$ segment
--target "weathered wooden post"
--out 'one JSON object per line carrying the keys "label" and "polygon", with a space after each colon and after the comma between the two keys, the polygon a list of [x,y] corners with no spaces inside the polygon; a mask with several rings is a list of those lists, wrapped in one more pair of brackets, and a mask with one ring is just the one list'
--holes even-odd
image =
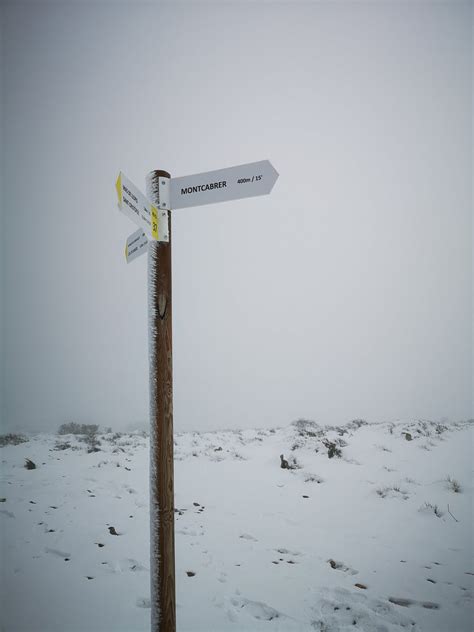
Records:
{"label": "weathered wooden post", "polygon": [[[175,583],[174,502],[173,422],[172,329],[172,272],[171,249],[171,217],[169,217],[168,242],[150,241],[148,245],[148,295],[149,317],[150,407],[150,528],[151,560],[150,574],[151,578],[151,632],[176,632]],[[147,176],[147,198],[160,209],[160,195],[166,194],[169,200],[170,173],[156,169]],[[170,213],[158,209],[158,213]]]}

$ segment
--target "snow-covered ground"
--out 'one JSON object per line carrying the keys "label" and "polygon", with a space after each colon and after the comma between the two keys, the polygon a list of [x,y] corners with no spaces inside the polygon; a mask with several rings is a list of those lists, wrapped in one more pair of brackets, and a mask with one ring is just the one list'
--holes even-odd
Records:
{"label": "snow-covered ground", "polygon": [[[473,630],[473,425],[469,422],[445,425],[427,422],[368,425],[355,422],[337,428],[301,421],[280,429],[177,434],[175,442],[177,618],[179,631],[329,631],[362,630],[366,632],[401,630],[464,632]],[[100,451],[91,453],[75,436],[36,435],[21,445],[0,447],[1,471],[0,510],[2,585],[1,630],[46,632],[133,631],[149,630],[149,598],[148,439],[141,434],[99,434]],[[294,469],[280,468],[280,453],[287,461]],[[36,463],[36,469],[24,468],[26,457]]]}

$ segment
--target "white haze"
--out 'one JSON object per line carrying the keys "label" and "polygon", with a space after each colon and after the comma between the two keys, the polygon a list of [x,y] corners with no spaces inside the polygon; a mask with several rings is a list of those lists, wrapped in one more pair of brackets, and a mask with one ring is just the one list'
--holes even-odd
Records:
{"label": "white haze", "polygon": [[408,417],[460,419],[472,416],[472,3],[464,2],[141,3],[25,2],[2,2],[2,335],[2,428],[52,431],[67,420],[121,427],[146,423],[148,411],[146,256],[127,266],[123,255],[125,238],[136,228],[117,210],[114,183],[120,169],[143,190],[146,172],[160,167],[178,176],[270,158],[280,176],[270,196],[174,212],[173,219],[174,404],[176,430],[285,425],[299,416],[336,424],[359,416],[373,422]]}

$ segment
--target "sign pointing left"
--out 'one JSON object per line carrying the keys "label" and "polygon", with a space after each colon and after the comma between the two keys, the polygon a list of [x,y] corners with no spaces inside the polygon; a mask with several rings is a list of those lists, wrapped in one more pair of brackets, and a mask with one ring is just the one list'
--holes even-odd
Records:
{"label": "sign pointing left", "polygon": [[125,256],[128,264],[129,263],[147,251],[148,247],[148,240],[143,230],[140,228],[129,236],[126,242],[125,251]]}
{"label": "sign pointing left", "polygon": [[118,198],[118,202],[120,210],[144,231],[148,237],[154,240],[163,241],[168,241],[168,234],[167,223],[168,215],[167,211],[159,211],[124,174],[120,172],[116,182],[116,187]]}

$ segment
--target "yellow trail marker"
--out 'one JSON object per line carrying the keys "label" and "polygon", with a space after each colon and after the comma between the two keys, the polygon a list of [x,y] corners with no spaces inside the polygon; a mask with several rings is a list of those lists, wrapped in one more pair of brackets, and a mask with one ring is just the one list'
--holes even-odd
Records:
{"label": "yellow trail marker", "polygon": [[121,174],[120,172],[115,185],[117,192],[119,203],[121,206],[122,204],[123,199],[122,196],[122,187],[121,178]]}
{"label": "yellow trail marker", "polygon": [[119,203],[119,209],[126,215],[139,227],[145,232],[148,238],[157,241],[169,242],[168,217],[168,210],[165,209],[158,211],[158,207],[151,203],[147,197],[121,172],[120,172],[116,182],[116,187]]}

